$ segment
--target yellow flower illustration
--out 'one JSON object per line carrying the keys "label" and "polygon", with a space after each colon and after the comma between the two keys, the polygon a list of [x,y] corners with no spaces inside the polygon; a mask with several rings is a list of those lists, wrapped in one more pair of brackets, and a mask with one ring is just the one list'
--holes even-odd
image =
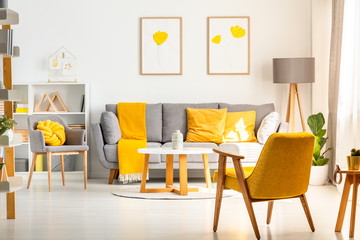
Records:
{"label": "yellow flower illustration", "polygon": [[52,67],[54,67],[54,68],[58,66],[58,60],[57,59],[53,59],[52,63]]}
{"label": "yellow flower illustration", "polygon": [[212,40],[212,42],[216,44],[220,44],[221,40],[221,35],[216,35]]}
{"label": "yellow flower illustration", "polygon": [[242,29],[244,28],[238,26],[237,24],[236,26],[232,26],[231,28],[231,32],[233,36],[233,37],[238,38],[240,38],[244,37],[246,33],[245,29]]}
{"label": "yellow flower illustration", "polygon": [[167,40],[168,36],[169,35],[165,32],[158,31],[158,33],[157,31],[154,35],[153,33],[153,38],[155,42],[157,45],[161,45]]}

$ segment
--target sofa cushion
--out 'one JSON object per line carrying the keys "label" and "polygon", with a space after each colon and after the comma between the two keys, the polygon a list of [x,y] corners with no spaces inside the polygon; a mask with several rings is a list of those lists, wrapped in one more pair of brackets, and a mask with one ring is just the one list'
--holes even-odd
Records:
{"label": "sofa cushion", "polygon": [[[118,144],[108,144],[104,146],[104,150],[106,158],[107,161],[110,162],[114,163],[118,163]],[[150,163],[160,163],[161,161],[160,155],[151,154],[149,160]],[[147,142],[147,146],[148,148],[152,148],[161,147],[161,143],[155,142]]]}
{"label": "sofa cushion", "polygon": [[258,141],[259,143],[264,144],[270,136],[271,134],[276,133],[279,127],[280,123],[280,114],[276,112],[272,112],[266,116],[262,121],[257,133]]}
{"label": "sofa cushion", "polygon": [[100,121],[103,133],[104,139],[107,144],[116,144],[121,138],[121,133],[117,116],[112,112],[108,111],[101,113],[101,116]]}
{"label": "sofa cushion", "polygon": [[256,112],[254,111],[247,111],[245,112],[228,112],[226,117],[226,121],[224,135],[224,142],[257,142],[257,139],[256,139],[254,130],[255,126]]}
{"label": "sofa cushion", "polygon": [[[147,104],[146,107],[146,121],[147,141],[150,142],[162,142],[162,105],[163,104],[160,103],[156,104]],[[106,104],[106,111],[110,111],[114,113],[117,117],[117,104]]]}
{"label": "sofa cushion", "polygon": [[197,103],[193,104],[187,103],[163,103],[162,106],[162,117],[163,121],[162,138],[162,142],[171,142],[171,138],[172,134],[175,130],[180,130],[181,133],[183,133],[184,141],[185,141],[187,133],[187,117],[186,110],[187,108],[208,109],[218,109],[218,103]]}
{"label": "sofa cushion", "polygon": [[[222,150],[230,152],[235,154],[244,156],[246,158],[241,162],[244,163],[256,163],[262,150],[263,146],[262,144],[251,142],[243,142],[239,143],[224,143],[219,145],[220,150]],[[232,161],[232,159],[228,157],[227,162]]]}
{"label": "sofa cushion", "polygon": [[267,115],[271,112],[275,111],[275,107],[273,103],[267,104],[258,105],[240,104],[219,103],[219,108],[227,108],[229,113],[230,112],[238,112],[251,111],[255,111],[256,113],[255,129],[255,135],[261,123],[261,122],[265,117]]}
{"label": "sofa cushion", "polygon": [[[184,148],[192,147],[197,148],[212,148],[219,149],[218,145],[214,143],[206,142],[200,142],[196,143],[194,142],[184,142]],[[203,161],[202,154],[189,154],[191,155],[187,155],[187,162],[190,163],[203,163]],[[215,153],[210,153],[212,154],[208,154],[208,162],[211,163],[217,163],[218,161],[218,155]],[[171,142],[167,142],[169,143],[165,143],[162,147],[166,147],[171,148]],[[179,157],[178,155],[174,155],[174,162],[179,162]],[[166,161],[166,155],[162,155],[161,160],[161,161],[165,163]]]}
{"label": "sofa cushion", "polygon": [[199,109],[187,108],[187,113],[188,129],[186,140],[188,142],[207,142],[222,143],[224,134],[226,118],[227,118],[227,109]]}

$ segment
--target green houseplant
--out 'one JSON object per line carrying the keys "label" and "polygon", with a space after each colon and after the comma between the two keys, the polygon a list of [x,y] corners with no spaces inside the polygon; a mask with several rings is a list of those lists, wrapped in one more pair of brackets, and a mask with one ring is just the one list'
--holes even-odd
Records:
{"label": "green houseplant", "polygon": [[315,138],[314,148],[312,160],[312,165],[310,179],[310,185],[324,185],[328,178],[328,167],[327,163],[329,162],[329,158],[325,158],[325,154],[333,148],[327,149],[321,153],[321,152],[327,141],[328,137],[325,137],[326,133],[326,129],[323,129],[324,125],[325,125],[325,121],[324,117],[322,113],[318,113],[312,115],[308,117],[307,122],[309,127]]}
{"label": "green houseplant", "polygon": [[4,134],[6,131],[11,129],[13,125],[16,125],[17,123],[14,119],[8,118],[6,115],[2,115],[4,116],[0,117],[0,136]]}

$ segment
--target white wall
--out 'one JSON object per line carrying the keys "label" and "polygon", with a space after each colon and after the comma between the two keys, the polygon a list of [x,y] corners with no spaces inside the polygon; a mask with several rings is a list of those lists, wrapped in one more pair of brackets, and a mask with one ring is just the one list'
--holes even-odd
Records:
{"label": "white wall", "polygon": [[[9,7],[20,13],[20,25],[15,26],[14,42],[21,47],[21,58],[13,61],[13,76],[15,82],[47,82],[47,67],[49,55],[63,44],[78,57],[78,80],[90,82],[91,121],[98,121],[106,103],[116,103],[120,101],[141,101],[150,103],[163,102],[219,102],[260,104],[274,102],[277,109],[285,119],[288,90],[288,85],[273,85],[272,80],[272,57],[304,57],[311,56],[311,0],[172,0],[144,0],[130,1],[108,0],[10,0]],[[146,16],[183,16],[183,60],[184,74],[180,76],[139,76],[139,25],[140,17]],[[251,72],[250,76],[207,76],[207,16],[250,16]],[[93,142],[91,142],[91,177],[107,177],[108,172],[99,165]],[[310,85],[300,86],[304,113],[307,118],[311,108],[311,98]],[[299,119],[297,114],[297,124]]]}

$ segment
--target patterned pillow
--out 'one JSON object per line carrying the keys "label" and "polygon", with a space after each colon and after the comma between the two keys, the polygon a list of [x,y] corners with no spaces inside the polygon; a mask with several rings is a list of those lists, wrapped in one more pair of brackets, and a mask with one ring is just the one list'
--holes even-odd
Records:
{"label": "patterned pillow", "polygon": [[257,138],[259,143],[264,144],[266,144],[265,143],[271,134],[276,133],[277,129],[279,128],[280,122],[280,114],[276,112],[271,112],[263,119],[257,133]]}

